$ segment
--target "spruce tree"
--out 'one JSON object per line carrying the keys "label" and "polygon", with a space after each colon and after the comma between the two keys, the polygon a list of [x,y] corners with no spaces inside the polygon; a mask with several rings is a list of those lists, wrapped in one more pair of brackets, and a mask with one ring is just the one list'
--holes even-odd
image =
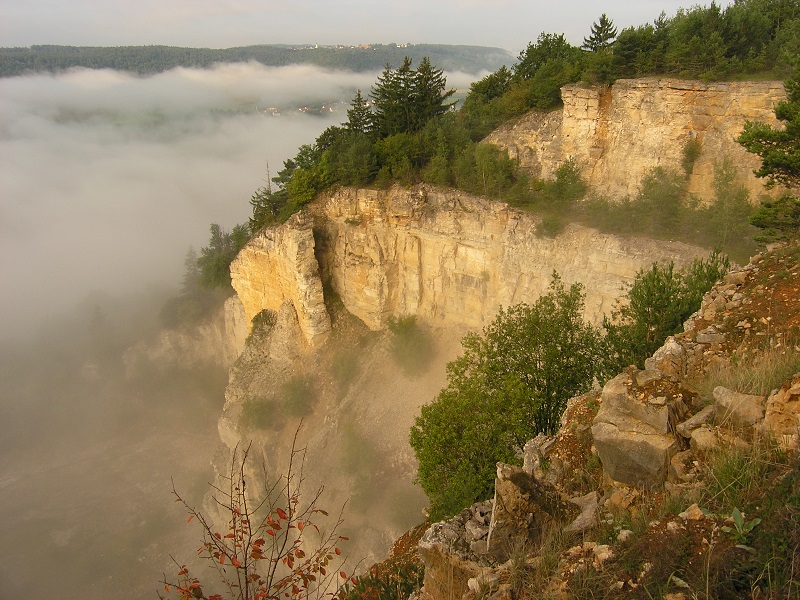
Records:
{"label": "spruce tree", "polygon": [[617,35],[617,29],[604,12],[600,17],[598,21],[593,23],[591,29],[589,38],[584,38],[583,49],[593,52],[607,49],[611,44]]}
{"label": "spruce tree", "polygon": [[359,88],[351,103],[351,107],[347,112],[348,121],[345,127],[352,132],[364,134],[369,133],[372,127],[372,115],[368,103],[363,97]]}

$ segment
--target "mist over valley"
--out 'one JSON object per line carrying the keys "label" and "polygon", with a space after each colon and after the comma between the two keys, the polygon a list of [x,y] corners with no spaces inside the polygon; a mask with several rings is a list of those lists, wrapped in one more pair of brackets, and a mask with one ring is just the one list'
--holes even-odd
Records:
{"label": "mist over valley", "polygon": [[[110,70],[76,70],[0,79],[0,264],[5,282],[0,298],[4,318],[0,338],[0,418],[5,430],[0,440],[0,598],[67,598],[150,597],[162,572],[173,569],[169,553],[193,552],[199,537],[172,500],[170,476],[191,501],[200,501],[213,475],[210,462],[219,444],[216,422],[222,408],[227,371],[218,364],[201,364],[187,371],[153,367],[133,372],[125,364],[125,350],[160,330],[159,312],[180,285],[187,249],[207,245],[210,222],[228,229],[250,217],[249,197],[273,175],[301,144],[311,143],[321,131],[346,119],[346,107],[356,89],[368,90],[377,73],[334,72],[310,66],[270,67],[244,63],[203,70],[182,68],[146,77]],[[452,86],[465,88],[475,76],[453,74]]]}

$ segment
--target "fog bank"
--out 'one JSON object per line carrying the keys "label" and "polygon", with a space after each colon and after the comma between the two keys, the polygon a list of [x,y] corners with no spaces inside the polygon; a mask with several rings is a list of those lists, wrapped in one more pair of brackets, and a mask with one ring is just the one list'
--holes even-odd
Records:
{"label": "fog bank", "polygon": [[[346,118],[344,112],[309,115],[296,111],[295,106],[349,99],[356,87],[369,88],[373,75],[329,72],[309,67],[268,68],[243,64],[219,66],[211,70],[180,69],[145,78],[112,71],[77,70],[55,76],[43,75],[0,80],[0,253],[0,266],[6,281],[0,296],[0,310],[5,316],[2,337],[27,335],[37,321],[69,307],[93,290],[129,293],[154,280],[179,281],[184,254],[191,244],[196,248],[206,244],[209,224],[215,221],[228,228],[249,218],[249,196],[266,181],[266,163],[274,174],[302,143],[311,143],[323,129]],[[286,107],[278,118],[262,111],[268,107]]]}

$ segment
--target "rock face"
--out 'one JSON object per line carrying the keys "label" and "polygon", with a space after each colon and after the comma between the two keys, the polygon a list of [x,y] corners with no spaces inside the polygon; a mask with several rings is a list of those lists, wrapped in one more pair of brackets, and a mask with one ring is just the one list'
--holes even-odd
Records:
{"label": "rock face", "polygon": [[774,106],[779,100],[786,99],[782,82],[738,82],[716,83],[651,78],[616,81],[612,87],[584,87],[573,85],[562,88],[563,109],[545,113],[533,112],[491,134],[486,140],[504,148],[535,176],[547,179],[553,178],[559,165],[569,158],[574,158],[593,191],[614,197],[635,194],[644,175],[653,168],[660,167],[682,172],[683,151],[689,141],[699,143],[700,152],[689,177],[689,191],[706,200],[713,199],[714,165],[727,158],[736,166],[754,202],[765,190],[762,182],[751,173],[760,163],[757,157],[746,152],[735,140],[741,131],[745,120],[756,120],[775,125]]}
{"label": "rock face", "polygon": [[459,192],[422,186],[376,190],[342,188],[321,197],[308,211],[291,218],[286,224],[260,232],[241,252],[231,267],[233,285],[241,301],[248,322],[263,309],[275,310],[286,300],[294,305],[305,340],[312,344],[322,340],[331,328],[322,293],[324,281],[340,298],[347,310],[373,329],[383,328],[390,316],[409,314],[435,325],[463,325],[477,328],[494,317],[499,307],[537,299],[547,288],[556,269],[567,284],[582,282],[586,290],[586,318],[597,323],[639,269],[657,261],[684,262],[701,254],[700,249],[683,244],[634,238],[625,239],[573,224],[555,239],[536,236],[537,217],[504,205]]}
{"label": "rock face", "polygon": [[264,309],[277,311],[286,300],[293,304],[301,330],[306,340],[312,343],[320,342],[331,329],[330,319],[325,307],[321,280],[317,261],[314,253],[315,247],[311,221],[308,214],[302,212],[294,215],[280,227],[264,229],[245,246],[230,266],[232,283],[243,306],[246,323],[250,324],[255,316]]}

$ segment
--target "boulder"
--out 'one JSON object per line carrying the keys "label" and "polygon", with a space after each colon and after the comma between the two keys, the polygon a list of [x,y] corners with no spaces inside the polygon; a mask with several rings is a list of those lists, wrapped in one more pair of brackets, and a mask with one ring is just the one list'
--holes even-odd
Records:
{"label": "boulder", "polygon": [[628,425],[624,422],[613,423],[596,422],[591,429],[595,444],[604,469],[613,480],[632,485],[647,487],[660,485],[665,481],[670,460],[680,449],[673,435],[660,434],[653,431],[635,431],[636,422],[632,422]]}
{"label": "boulder", "polygon": [[708,405],[690,418],[677,425],[676,432],[683,437],[687,439],[691,438],[692,431],[693,431],[702,425],[711,421],[715,413],[715,405]]}
{"label": "boulder", "polygon": [[679,377],[683,375],[686,369],[687,359],[687,355],[684,348],[674,337],[670,336],[660,348],[649,358],[645,359],[645,368],[650,371],[657,370],[668,376]]}
{"label": "boulder", "polygon": [[458,516],[449,520],[433,524],[422,537],[418,545],[420,556],[425,565],[424,586],[424,599],[429,600],[442,600],[450,598],[460,598],[468,589],[468,581],[482,573],[483,569],[476,561],[470,559],[468,546],[463,538],[463,519]]}
{"label": "boulder", "polygon": [[580,513],[574,521],[564,528],[564,533],[582,533],[596,526],[597,524],[598,499],[597,492],[593,491],[583,496],[570,498],[569,502],[577,506],[580,511]]}
{"label": "boulder", "polygon": [[784,383],[781,388],[772,393],[766,403],[765,416],[761,428],[762,432],[775,436],[784,449],[797,449],[800,444],[800,375],[795,375],[792,381]]}
{"label": "boulder", "polygon": [[536,542],[550,522],[560,520],[568,513],[568,506],[560,498],[556,490],[551,486],[538,481],[519,467],[498,463],[495,484],[495,498],[488,538],[488,550],[491,555],[501,561],[507,560],[515,546],[532,544]]}
{"label": "boulder", "polygon": [[718,385],[713,391],[716,424],[733,430],[749,434],[752,430],[753,426],[763,420],[765,415],[764,398],[760,396],[742,394]]}
{"label": "boulder", "polygon": [[[593,422],[592,431],[595,447],[606,472],[611,479],[625,484],[649,487],[662,484],[666,479],[670,459],[681,449],[672,431],[672,425],[688,411],[683,396],[667,379],[654,377],[654,369],[643,372],[626,371],[609,381],[603,389],[601,407]],[[639,387],[638,382],[644,383],[647,387]]]}
{"label": "boulder", "polygon": [[719,444],[717,436],[707,425],[703,425],[692,431],[690,442],[690,449],[697,455],[703,457],[707,457],[716,450]]}

